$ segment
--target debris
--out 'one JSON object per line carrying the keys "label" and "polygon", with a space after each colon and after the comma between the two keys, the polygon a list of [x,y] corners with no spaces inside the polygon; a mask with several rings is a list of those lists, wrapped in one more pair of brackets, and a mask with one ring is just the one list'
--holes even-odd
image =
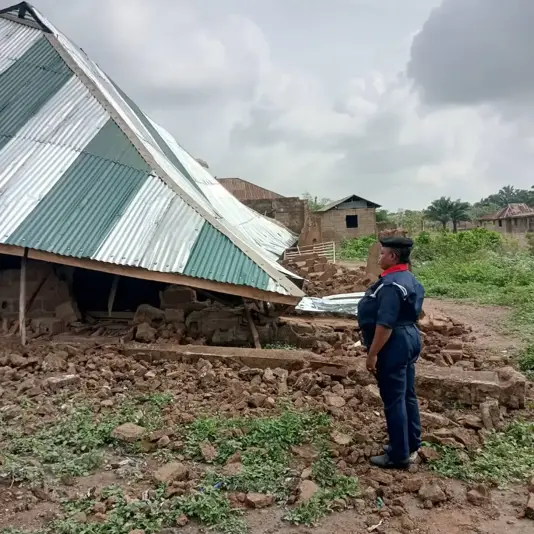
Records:
{"label": "debris", "polygon": [[163,321],[165,317],[165,313],[164,311],[154,307],[147,304],[141,304],[138,308],[135,314],[134,319],[134,324],[141,325],[142,323],[146,323],[150,325],[155,321]]}
{"label": "debris", "polygon": [[329,393],[325,393],[324,395],[326,403],[329,406],[337,408],[342,408],[346,403],[345,399],[341,396]]}
{"label": "debris", "polygon": [[153,477],[156,482],[163,484],[169,484],[175,481],[182,481],[187,480],[189,475],[189,471],[186,466],[179,462],[172,462],[162,466],[154,472]]}
{"label": "debris", "polygon": [[304,503],[310,500],[319,490],[319,486],[314,482],[310,480],[302,480],[299,486],[299,496],[297,502],[300,503]]}
{"label": "debris", "polygon": [[432,504],[436,504],[447,501],[447,497],[445,493],[437,483],[433,482],[425,481],[422,486],[418,493],[421,500],[425,502],[429,500]]}
{"label": "debris", "polygon": [[489,503],[491,499],[491,494],[489,490],[484,485],[480,485],[475,488],[468,491],[467,494],[467,500],[472,504],[476,506],[482,506]]}
{"label": "debris", "polygon": [[528,499],[527,505],[525,511],[525,516],[526,518],[534,520],[534,493],[530,493]]}
{"label": "debris", "polygon": [[204,442],[200,444],[200,451],[202,456],[207,463],[213,463],[218,456],[218,452],[216,448],[212,444],[208,442]]}
{"label": "debris", "polygon": [[268,494],[256,493],[248,493],[246,496],[246,504],[251,508],[257,509],[266,508],[274,504],[275,500],[274,496]]}
{"label": "debris", "polygon": [[46,378],[43,382],[43,387],[52,391],[56,391],[65,387],[75,385],[80,382],[80,375],[71,374],[69,375],[65,375],[57,376]]}
{"label": "debris", "polygon": [[138,325],[135,331],[135,340],[142,343],[152,343],[156,341],[156,337],[157,331],[155,328],[151,327],[149,323],[145,322]]}
{"label": "debris", "polygon": [[337,431],[335,431],[331,433],[331,437],[333,441],[337,444],[342,446],[346,446],[350,444],[352,440],[351,436],[347,435]]}
{"label": "debris", "polygon": [[385,520],[380,520],[379,523],[376,524],[371,526],[366,530],[369,532],[374,532],[378,530],[382,525],[384,521]]}
{"label": "debris", "polygon": [[418,453],[421,458],[424,462],[430,462],[438,460],[440,457],[439,453],[434,449],[430,447],[421,447]]}
{"label": "debris", "polygon": [[500,415],[499,402],[493,399],[485,402],[480,405],[481,417],[484,427],[488,430],[498,430],[500,426]]}
{"label": "debris", "polygon": [[129,443],[134,443],[140,440],[145,434],[145,428],[135,424],[131,423],[126,423],[116,428],[112,433],[112,437],[120,441],[123,441]]}

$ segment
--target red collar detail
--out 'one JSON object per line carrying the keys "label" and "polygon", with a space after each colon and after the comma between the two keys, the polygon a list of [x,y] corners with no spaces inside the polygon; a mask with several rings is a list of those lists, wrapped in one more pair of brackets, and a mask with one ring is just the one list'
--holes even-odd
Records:
{"label": "red collar detail", "polygon": [[408,271],[409,269],[409,265],[407,264],[397,264],[383,271],[381,276],[383,277],[389,274],[400,272]]}

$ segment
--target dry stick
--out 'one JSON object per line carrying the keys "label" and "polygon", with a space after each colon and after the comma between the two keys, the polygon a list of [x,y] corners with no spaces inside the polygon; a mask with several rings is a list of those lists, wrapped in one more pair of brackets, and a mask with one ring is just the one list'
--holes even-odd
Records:
{"label": "dry stick", "polygon": [[259,338],[258,332],[256,326],[253,321],[251,313],[244,298],[243,297],[243,302],[245,314],[247,320],[250,328],[254,343],[255,349],[262,349],[261,344]]}
{"label": "dry stick", "polygon": [[28,250],[29,249],[25,248],[23,257],[21,259],[20,287],[19,304],[19,324],[21,336],[21,342],[24,347],[26,344],[26,278],[27,262]]}

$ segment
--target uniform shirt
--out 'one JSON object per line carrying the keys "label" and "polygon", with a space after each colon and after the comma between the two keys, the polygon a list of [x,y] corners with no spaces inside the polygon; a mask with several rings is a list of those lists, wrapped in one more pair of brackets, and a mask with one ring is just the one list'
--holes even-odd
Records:
{"label": "uniform shirt", "polygon": [[376,325],[380,325],[393,329],[403,326],[415,325],[421,313],[424,299],[424,287],[409,270],[408,265],[396,265],[385,271],[376,283],[370,287],[358,305],[358,320],[363,336],[365,345],[369,346],[372,341]]}

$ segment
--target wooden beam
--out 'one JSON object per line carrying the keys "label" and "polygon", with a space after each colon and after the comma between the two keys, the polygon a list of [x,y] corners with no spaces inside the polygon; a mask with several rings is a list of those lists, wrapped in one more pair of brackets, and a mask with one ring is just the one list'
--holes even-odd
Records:
{"label": "wooden beam", "polygon": [[21,342],[24,347],[26,344],[26,277],[27,265],[28,249],[24,249],[24,253],[21,260],[20,282],[19,303],[19,325],[21,336]]}
{"label": "wooden beam", "polygon": [[38,294],[42,288],[53,271],[53,267],[51,265],[50,268],[47,272],[43,277],[38,285],[32,294],[26,305],[26,306],[25,310],[27,315],[29,313],[30,309],[34,302]]}
{"label": "wooden beam", "polygon": [[[219,282],[186,276],[181,274],[165,273],[152,271],[136,267],[123,266],[86,259],[79,259],[31,249],[28,252],[28,258],[36,260],[48,262],[129,277],[146,280],[192,287],[217,292],[231,294],[251,299],[279,303],[294,306],[298,304],[302,297],[286,295],[266,291],[251,287]],[[24,252],[23,247],[0,245],[0,253],[18,256],[23,256]]]}
{"label": "wooden beam", "polygon": [[251,332],[253,340],[254,345],[256,349],[262,349],[261,345],[258,332],[253,320],[252,315],[245,299],[243,297],[243,304],[246,318],[248,322]]}

